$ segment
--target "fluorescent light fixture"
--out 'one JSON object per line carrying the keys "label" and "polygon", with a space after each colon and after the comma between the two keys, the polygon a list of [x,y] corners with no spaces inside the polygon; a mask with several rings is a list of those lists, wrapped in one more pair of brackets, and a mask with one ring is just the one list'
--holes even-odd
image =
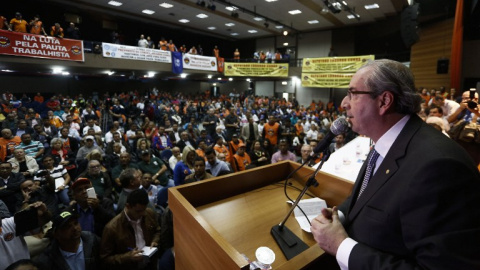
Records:
{"label": "fluorescent light fixture", "polygon": [[226,23],[225,26],[231,27],[235,25],[234,23]]}
{"label": "fluorescent light fixture", "polygon": [[[346,18],[350,19],[354,19],[357,17],[351,14],[350,14],[346,16],[348,17]],[[360,17],[359,14],[358,17]]]}
{"label": "fluorescent light fixture", "polygon": [[287,85],[288,84],[287,81],[282,81],[281,85],[282,84],[283,85]]}
{"label": "fluorescent light fixture", "polygon": [[247,78],[246,81],[249,82],[251,81],[250,78]]}
{"label": "fluorescent light fixture", "polygon": [[375,3],[373,4],[363,6],[366,7],[364,8],[368,10],[371,9],[375,9],[379,8],[379,5]]}
{"label": "fluorescent light fixture", "polygon": [[276,0],[264,0],[267,2],[274,2],[278,0]]}
{"label": "fluorescent light fixture", "polygon": [[276,25],[275,28],[279,29],[283,29],[284,26],[282,25]]}
{"label": "fluorescent light fixture", "polygon": [[296,15],[302,13],[300,10],[292,10],[287,12],[290,13],[292,15]]}
{"label": "fluorescent light fixture", "polygon": [[214,83],[211,85],[215,86],[218,84]]}
{"label": "fluorescent light fixture", "polygon": [[292,82],[294,83],[298,83],[299,82],[299,78],[296,76],[292,76]]}
{"label": "fluorescent light fixture", "polygon": [[255,30],[248,30],[249,33],[256,33],[259,31]]}
{"label": "fluorescent light fixture", "polygon": [[173,6],[174,5],[165,2],[161,4],[159,4],[160,7],[167,8],[172,8]]}
{"label": "fluorescent light fixture", "polygon": [[214,76],[211,75],[206,76],[209,78],[207,79],[210,79]]}
{"label": "fluorescent light fixture", "polygon": [[208,16],[208,15],[202,13],[197,15],[195,16],[202,19],[209,17]]}
{"label": "fluorescent light fixture", "polygon": [[155,11],[147,9],[146,9],[141,12],[149,15],[151,15],[155,13]]}
{"label": "fluorescent light fixture", "polygon": [[230,78],[227,80],[232,81],[233,81],[233,78]]}
{"label": "fluorescent light fixture", "polygon": [[234,11],[238,9],[237,7],[233,6],[227,6],[226,9],[230,11]]}
{"label": "fluorescent light fixture", "polygon": [[184,23],[186,23],[191,22],[187,19],[180,19],[179,22]]}
{"label": "fluorescent light fixture", "polygon": [[155,76],[155,72],[148,72],[147,75],[150,79],[151,78]]}
{"label": "fluorescent light fixture", "polygon": [[116,1],[109,1],[108,4],[114,6],[118,6],[116,7],[123,5],[123,3]]}
{"label": "fluorescent light fixture", "polygon": [[66,76],[70,75],[70,73],[65,71],[63,71],[62,70],[61,75]]}
{"label": "fluorescent light fixture", "polygon": [[344,1],[341,2],[345,5],[349,5]]}
{"label": "fluorescent light fixture", "polygon": [[290,44],[286,42],[282,44],[285,46],[288,46]]}
{"label": "fluorescent light fixture", "polygon": [[311,20],[307,22],[310,24],[317,24],[320,22],[317,20]]}
{"label": "fluorescent light fixture", "polygon": [[217,78],[219,81],[223,79],[220,77]]}
{"label": "fluorescent light fixture", "polygon": [[211,30],[215,30],[217,28],[212,26],[207,28],[207,29]]}
{"label": "fluorescent light fixture", "polygon": [[240,34],[238,33],[231,33],[232,36],[238,36]]}
{"label": "fluorescent light fixture", "polygon": [[265,20],[261,17],[254,17],[253,19],[256,21],[262,21]]}
{"label": "fluorescent light fixture", "polygon": [[283,35],[286,36],[288,35],[288,31],[286,29],[284,32],[283,30]]}
{"label": "fluorescent light fixture", "polygon": [[0,71],[4,72],[13,72],[13,70],[6,69],[4,69]]}
{"label": "fluorescent light fixture", "polygon": [[112,71],[109,71],[106,73],[110,76],[114,74],[116,72]]}
{"label": "fluorescent light fixture", "polygon": [[186,78],[187,76],[187,74],[185,73],[181,73],[180,76],[182,78]]}

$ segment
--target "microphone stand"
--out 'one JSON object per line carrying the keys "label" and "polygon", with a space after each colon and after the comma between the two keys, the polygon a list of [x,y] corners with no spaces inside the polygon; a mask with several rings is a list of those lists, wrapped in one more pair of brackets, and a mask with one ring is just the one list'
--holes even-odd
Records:
{"label": "microphone stand", "polygon": [[[304,195],[311,186],[317,187],[318,183],[315,178],[316,175],[330,155],[328,148],[323,152],[324,155],[319,165],[313,174],[307,181],[303,189],[294,202],[292,206],[289,211],[280,224],[273,226],[271,230],[271,234],[279,246],[285,256],[287,260],[289,260],[302,252],[307,249],[308,249],[308,245],[304,243],[304,242],[284,225]],[[307,159],[307,161],[300,167],[296,170],[294,172],[296,171],[308,162],[311,159]]]}

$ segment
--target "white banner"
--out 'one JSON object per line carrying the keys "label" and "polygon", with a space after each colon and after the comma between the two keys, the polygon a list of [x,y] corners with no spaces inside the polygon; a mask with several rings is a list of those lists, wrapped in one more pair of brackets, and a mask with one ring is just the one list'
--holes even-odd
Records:
{"label": "white banner", "polygon": [[185,54],[183,56],[183,68],[186,69],[204,70],[213,71],[217,71],[217,59],[214,57],[203,56],[199,55]]}
{"label": "white banner", "polygon": [[171,55],[170,51],[166,51],[155,49],[144,48],[138,47],[107,43],[102,43],[103,55],[104,57],[115,58],[136,60],[145,61],[149,61],[165,63],[171,63]]}

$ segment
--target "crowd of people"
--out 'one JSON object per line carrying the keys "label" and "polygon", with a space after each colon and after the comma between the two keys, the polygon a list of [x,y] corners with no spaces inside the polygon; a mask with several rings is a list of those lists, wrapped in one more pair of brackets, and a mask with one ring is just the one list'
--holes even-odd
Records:
{"label": "crowd of people", "polygon": [[[298,104],[297,100],[249,95],[235,91],[215,97],[208,91],[196,95],[174,94],[153,89],[147,93],[130,92],[84,98],[82,93],[73,98],[59,94],[46,98],[40,92],[31,97],[25,94],[20,97],[5,91],[1,98],[0,121],[2,126],[0,144],[0,206],[4,233],[16,228],[12,217],[22,209],[37,209],[28,213],[36,216],[42,226],[53,215],[52,229],[48,233],[36,232],[34,241],[27,246],[21,241],[1,244],[10,256],[0,264],[1,269],[18,260],[32,258],[43,269],[69,264],[81,261],[87,270],[87,265],[142,269],[146,267],[169,269],[173,263],[172,225],[168,221],[168,188],[287,160],[305,163],[310,167],[319,162],[323,155],[311,159],[311,152],[323,138],[335,119],[346,116],[345,109],[331,101],[326,104],[320,101],[305,105]],[[420,117],[448,136],[453,136],[472,156],[478,165],[479,125],[478,93],[466,91],[455,102],[455,93],[435,90],[428,95],[421,89],[417,92],[423,99]],[[333,153],[357,135],[352,130],[336,136],[328,151]],[[459,126],[458,121],[477,125],[472,132],[451,133]],[[159,252],[151,257],[137,256],[145,246],[158,246]],[[79,243],[83,243],[83,256],[72,258],[67,254],[79,252]],[[32,246],[49,244],[47,249],[34,252]],[[129,223],[135,228],[149,228],[134,232],[128,229]],[[162,228],[171,228],[161,231],[159,225],[163,221]],[[91,196],[86,190],[94,190]]]}

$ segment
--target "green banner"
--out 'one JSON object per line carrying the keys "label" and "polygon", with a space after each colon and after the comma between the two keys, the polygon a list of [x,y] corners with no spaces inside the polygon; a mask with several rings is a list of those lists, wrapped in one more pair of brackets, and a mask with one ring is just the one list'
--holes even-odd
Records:
{"label": "green banner", "polygon": [[266,63],[238,63],[226,62],[224,66],[224,76],[233,76],[256,77],[288,77],[288,69],[289,71],[288,63],[277,63],[279,64],[271,63],[272,64]]}
{"label": "green banner", "polygon": [[309,87],[332,88],[348,88],[351,79],[354,73],[347,73],[343,74],[337,73],[302,73],[302,87]]}

